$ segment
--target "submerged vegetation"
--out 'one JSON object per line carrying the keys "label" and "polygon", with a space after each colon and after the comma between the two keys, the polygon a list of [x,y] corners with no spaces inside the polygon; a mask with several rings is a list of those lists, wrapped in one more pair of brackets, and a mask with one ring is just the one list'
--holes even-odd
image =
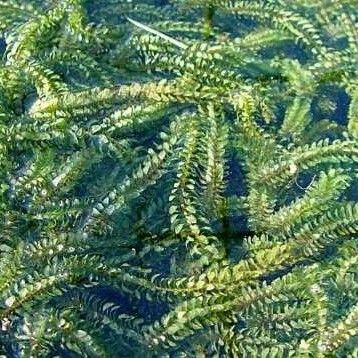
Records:
{"label": "submerged vegetation", "polygon": [[358,353],[358,76],[358,41],[357,8],[355,0],[179,0],[173,1],[77,0],[1,0],[0,5],[0,287],[0,353],[8,357],[46,357],[356,357]]}

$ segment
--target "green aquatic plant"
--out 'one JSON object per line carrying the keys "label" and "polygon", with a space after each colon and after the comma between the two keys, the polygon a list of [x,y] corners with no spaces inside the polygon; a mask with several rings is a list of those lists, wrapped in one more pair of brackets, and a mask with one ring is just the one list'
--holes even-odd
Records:
{"label": "green aquatic plant", "polygon": [[356,1],[206,0],[144,1],[102,0],[94,2],[84,0],[0,1],[0,241],[0,349],[2,356],[45,357],[57,356],[120,357],[355,357],[358,353],[358,245],[358,165],[358,34]]}

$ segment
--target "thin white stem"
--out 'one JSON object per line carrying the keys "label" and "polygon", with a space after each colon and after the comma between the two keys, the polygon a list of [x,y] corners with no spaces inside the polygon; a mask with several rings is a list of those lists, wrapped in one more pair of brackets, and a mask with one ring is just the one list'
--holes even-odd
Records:
{"label": "thin white stem", "polygon": [[176,46],[184,50],[188,48],[188,45],[165,34],[146,25],[139,22],[128,17],[126,17],[128,21],[132,23],[134,25],[146,31],[162,38]]}

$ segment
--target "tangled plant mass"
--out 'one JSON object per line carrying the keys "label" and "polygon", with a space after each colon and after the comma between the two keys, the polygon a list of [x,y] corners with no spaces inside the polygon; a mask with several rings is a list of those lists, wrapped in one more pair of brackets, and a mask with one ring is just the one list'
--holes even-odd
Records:
{"label": "tangled plant mass", "polygon": [[0,5],[0,353],[7,357],[356,357],[358,353],[358,76],[358,33],[356,0],[174,0],[170,1],[80,0],[1,0]]}

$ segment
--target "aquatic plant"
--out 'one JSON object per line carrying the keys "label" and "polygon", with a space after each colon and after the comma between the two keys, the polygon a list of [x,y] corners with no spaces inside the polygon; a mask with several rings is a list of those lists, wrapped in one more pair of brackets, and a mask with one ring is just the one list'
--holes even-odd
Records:
{"label": "aquatic plant", "polygon": [[358,246],[357,164],[358,160],[358,48],[357,9],[353,0],[285,1],[185,0],[181,1],[67,0],[40,1],[0,0],[1,61],[0,66],[0,273],[0,351],[4,356],[175,357],[298,357],[355,357],[358,353]]}

